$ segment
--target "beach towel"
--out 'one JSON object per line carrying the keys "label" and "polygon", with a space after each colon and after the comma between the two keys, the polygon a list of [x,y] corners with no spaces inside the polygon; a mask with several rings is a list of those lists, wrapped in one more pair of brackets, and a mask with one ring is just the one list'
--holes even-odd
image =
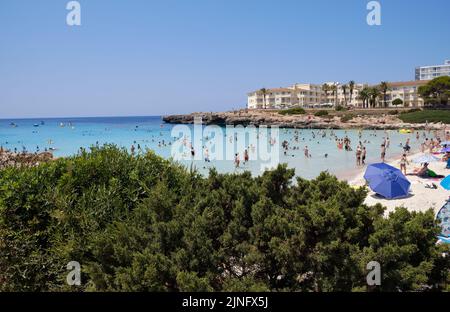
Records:
{"label": "beach towel", "polygon": [[435,172],[429,169],[428,168],[427,174],[429,178],[438,179],[443,178],[446,176],[436,174]]}

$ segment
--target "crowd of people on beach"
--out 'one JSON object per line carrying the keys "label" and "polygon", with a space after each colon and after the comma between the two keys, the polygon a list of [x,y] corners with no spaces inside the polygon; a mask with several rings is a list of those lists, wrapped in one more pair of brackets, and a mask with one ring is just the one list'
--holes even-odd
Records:
{"label": "crowd of people on beach", "polygon": [[[410,141],[415,139],[414,146],[420,147],[421,153],[437,153],[442,147],[442,140],[450,140],[449,132],[436,130],[416,131],[409,130],[405,138],[405,142],[393,147],[391,145],[390,130],[359,130],[356,138],[353,132],[351,136],[344,130],[343,132],[330,129],[281,129],[280,132],[284,132],[285,136],[280,140],[281,136],[273,135],[269,132],[265,134],[257,133],[256,139],[265,141],[271,148],[278,144],[282,152],[279,156],[297,159],[301,157],[308,159],[320,157],[329,158],[333,152],[326,148],[327,152],[323,152],[323,156],[317,156],[316,146],[324,144],[324,140],[335,143],[337,152],[354,153],[355,157],[355,168],[360,168],[366,166],[368,157],[372,162],[375,157],[373,142],[380,142],[377,136],[383,136],[379,150],[379,162],[386,162],[388,155],[395,155],[402,154],[399,158],[399,166],[403,173],[407,175],[407,170],[410,163],[408,157],[412,149]],[[36,146],[33,152],[28,151],[24,145],[19,152],[17,145],[11,150],[6,149],[2,146],[10,142],[3,142],[0,151],[2,156],[0,163],[1,167],[17,162],[30,163],[37,163],[42,159],[51,159],[54,148]],[[172,146],[175,141],[181,139],[176,137],[168,139],[162,130],[158,133],[152,132],[146,140],[134,140],[130,148],[132,154],[141,153],[151,144],[157,152]],[[217,159],[211,159],[212,137],[204,136],[202,142],[201,150],[196,150],[189,137],[182,138],[182,144],[185,148],[183,156],[195,160],[202,159],[204,163],[203,168],[207,168],[212,161]],[[257,148],[253,142],[247,143],[246,147],[234,153],[233,163],[235,169],[245,169],[250,160],[257,159]],[[240,136],[236,133],[224,137],[228,144],[236,145]],[[446,153],[443,158],[446,162],[450,157],[450,153]],[[140,130],[139,125],[132,129],[136,131]],[[48,145],[52,145],[54,141],[50,140]],[[281,159],[280,162],[286,162],[286,159]],[[352,137],[357,143],[352,142]],[[420,168],[416,172],[421,173]],[[97,140],[96,145],[100,145]],[[162,123],[161,128],[165,127]]]}
{"label": "crowd of people on beach", "polygon": [[[350,137],[345,130],[343,137],[339,137],[334,129],[328,129],[316,130],[308,129],[309,133],[303,137],[302,129],[283,129],[285,134],[289,134],[287,138],[278,143],[276,138],[269,135],[265,138],[271,147],[279,143],[284,157],[299,157],[298,151],[303,151],[303,157],[307,159],[312,158],[313,154],[309,144],[317,143],[319,146],[324,138],[335,142],[338,152],[355,152],[355,161],[356,168],[364,167],[367,163],[368,153],[367,145],[372,145],[372,141],[375,141],[375,137],[379,136],[381,131],[373,130],[358,131],[358,142],[355,148]],[[416,139],[415,145],[420,147],[420,151],[432,153],[441,148],[442,138],[447,140],[450,139],[449,133],[444,131],[444,133],[436,131],[408,132],[404,143],[400,143],[398,147],[391,147],[390,131],[385,130],[382,134],[379,158],[380,162],[386,162],[388,158],[388,154],[395,155],[400,154],[399,161],[399,166],[403,173],[407,174],[407,168],[410,164],[408,157],[411,151],[411,137]],[[255,153],[255,146],[251,144],[244,149],[235,153],[233,161],[235,169],[238,169],[246,165],[251,158],[251,154]],[[203,143],[202,150],[204,163],[210,163],[211,161],[208,145],[210,138],[205,137]],[[187,138],[183,138],[183,143],[190,151],[193,160],[197,152]],[[238,135],[236,134],[228,136],[227,140],[232,144],[238,141]],[[330,153],[324,153],[323,157],[328,158]],[[162,145],[167,145],[164,141]],[[373,145],[371,149],[373,153]],[[419,141],[423,138],[422,142]]]}

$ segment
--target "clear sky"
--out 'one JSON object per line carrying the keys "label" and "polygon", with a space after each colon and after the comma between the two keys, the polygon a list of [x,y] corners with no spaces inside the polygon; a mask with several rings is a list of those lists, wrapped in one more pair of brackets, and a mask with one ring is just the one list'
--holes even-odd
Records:
{"label": "clear sky", "polygon": [[298,82],[354,81],[375,83],[381,81],[414,80],[414,66],[440,64],[450,57],[450,0],[411,1],[403,0],[380,0],[382,8],[382,26],[368,26],[366,22],[368,0],[139,0],[81,0],[81,26],[67,27],[66,20],[68,0],[0,0],[0,117],[117,116],[149,115],[227,110],[246,106],[246,93],[255,89],[285,86]]}

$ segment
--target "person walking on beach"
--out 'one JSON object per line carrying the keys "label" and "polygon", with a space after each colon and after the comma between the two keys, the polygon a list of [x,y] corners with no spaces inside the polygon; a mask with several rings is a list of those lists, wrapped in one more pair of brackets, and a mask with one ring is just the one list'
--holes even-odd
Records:
{"label": "person walking on beach", "polygon": [[244,164],[246,164],[249,160],[249,156],[248,151],[246,148],[244,151]]}
{"label": "person walking on beach", "polygon": [[384,164],[385,160],[386,150],[385,144],[382,144],[381,147],[381,160]]}
{"label": "person walking on beach", "polygon": [[407,159],[406,154],[403,154],[401,159],[400,162],[400,169],[404,174],[405,175],[407,174],[406,169],[406,165],[408,164],[409,166],[409,163]]}

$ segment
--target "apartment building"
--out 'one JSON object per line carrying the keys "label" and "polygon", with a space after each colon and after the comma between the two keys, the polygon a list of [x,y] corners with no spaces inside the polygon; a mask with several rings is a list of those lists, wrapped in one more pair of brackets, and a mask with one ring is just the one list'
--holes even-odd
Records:
{"label": "apartment building", "polygon": [[[247,107],[250,109],[279,109],[295,107],[311,108],[324,107],[332,107],[336,105],[361,107],[363,102],[359,98],[359,92],[364,88],[365,84],[355,84],[352,96],[350,93],[350,88],[346,87],[346,93],[339,82],[327,82],[328,90],[324,89],[323,84],[297,83],[287,88],[263,89],[252,92],[248,94],[248,100]],[[336,87],[334,92],[332,86]]]}
{"label": "apartment building", "polygon": [[446,60],[443,65],[422,66],[415,69],[415,79],[418,80],[431,80],[438,77],[445,76],[450,76],[450,60]]}
{"label": "apartment building", "polygon": [[297,98],[297,102],[298,106],[303,107],[315,107],[325,103],[325,96],[321,85],[313,84],[301,84],[297,83],[292,86],[288,88],[293,90]]}
{"label": "apartment building", "polygon": [[394,100],[398,99],[402,100],[403,104],[399,107],[420,107],[424,106],[424,100],[420,96],[418,92],[419,87],[427,84],[430,80],[415,80],[417,81],[397,82],[391,82],[388,84],[389,88],[386,98],[386,102],[388,107],[397,107],[392,104]]}
{"label": "apartment building", "polygon": [[[335,82],[327,83],[326,84],[331,87],[336,86],[335,91],[330,89],[327,93],[326,102],[331,104],[333,106],[338,106],[336,105],[345,106],[358,107],[362,107],[363,102],[359,97],[360,91],[364,89],[368,85],[361,83],[355,83],[351,92],[349,84],[343,84]],[[344,89],[344,85],[346,86]]]}
{"label": "apartment building", "polygon": [[276,88],[274,89],[263,89],[252,92],[248,94],[248,102],[247,107],[250,109],[281,109],[293,107],[298,106],[298,98],[295,90],[288,88]]}

